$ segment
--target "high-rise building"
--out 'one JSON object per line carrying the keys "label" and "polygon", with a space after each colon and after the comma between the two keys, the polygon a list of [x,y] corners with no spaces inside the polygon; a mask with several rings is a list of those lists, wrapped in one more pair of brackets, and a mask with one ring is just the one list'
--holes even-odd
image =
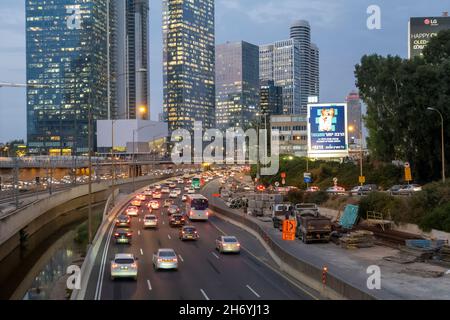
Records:
{"label": "high-rise building", "polygon": [[283,114],[299,114],[301,109],[300,82],[300,47],[297,41],[292,39],[282,41],[278,41],[272,44],[260,46],[260,80],[262,81],[273,80],[275,85],[283,88]]}
{"label": "high-rise building", "polygon": [[[88,118],[90,109],[94,122],[98,119],[107,119],[111,112],[108,96],[108,35],[107,28],[113,16],[107,5],[108,0],[85,0],[81,1],[67,0],[44,1],[26,0],[26,49],[27,83],[31,85],[27,90],[27,135],[30,154],[68,155],[75,153],[86,153],[88,149]],[[95,134],[92,134],[92,143],[95,148]]]}
{"label": "high-rise building", "polygon": [[351,145],[360,145],[361,141],[362,129],[362,106],[360,97],[357,92],[353,91],[348,95],[346,99],[348,111],[347,110],[348,117],[348,121],[349,143]]}
{"label": "high-rise building", "polygon": [[261,114],[266,115],[283,115],[283,91],[282,87],[275,86],[273,80],[267,80],[261,81],[260,88],[260,110]]}
{"label": "high-rise building", "polygon": [[276,42],[271,44],[260,46],[260,76],[261,80],[273,80],[276,86],[281,86],[283,89],[283,110],[284,114],[306,114],[309,95],[319,97],[320,92],[319,62],[319,50],[317,46],[311,43],[311,28],[309,22],[304,20],[299,20],[292,24],[290,30],[290,39]]}
{"label": "high-rise building", "polygon": [[[117,111],[114,117],[124,119],[141,119],[145,120],[150,118],[149,112],[150,108],[149,67],[149,0],[112,0],[114,7],[115,23],[112,28],[116,45],[112,48],[115,68],[115,76],[112,77],[117,79],[117,91],[115,95],[117,103]],[[146,110],[143,114],[140,109]]]}
{"label": "high-rise building", "polygon": [[214,0],[163,0],[163,63],[164,85],[164,113],[169,125],[169,133],[180,128],[192,130],[194,121],[203,121],[203,128],[212,128],[215,124],[215,13]]}
{"label": "high-rise building", "polygon": [[240,42],[220,44],[216,48],[216,124],[217,128],[222,130],[232,127],[238,127],[245,128],[249,126],[252,120],[254,120],[258,111],[259,99],[259,47],[246,42],[240,41]]}

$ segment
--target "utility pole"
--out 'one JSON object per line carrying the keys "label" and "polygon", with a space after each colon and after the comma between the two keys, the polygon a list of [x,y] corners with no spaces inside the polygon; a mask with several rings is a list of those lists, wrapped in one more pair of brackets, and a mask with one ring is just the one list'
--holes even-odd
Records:
{"label": "utility pole", "polygon": [[17,210],[19,207],[19,191],[18,187],[19,173],[19,167],[17,155],[15,155],[14,158],[14,190],[15,206]]}
{"label": "utility pole", "polygon": [[91,87],[89,97],[90,97],[89,101],[88,122],[88,161],[89,165],[88,186],[88,227],[89,245],[91,245],[93,240],[92,219],[92,89]]}

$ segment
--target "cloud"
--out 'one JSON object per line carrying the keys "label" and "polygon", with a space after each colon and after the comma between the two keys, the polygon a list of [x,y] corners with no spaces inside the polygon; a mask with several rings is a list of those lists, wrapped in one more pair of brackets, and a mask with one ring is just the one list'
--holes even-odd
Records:
{"label": "cloud", "polygon": [[292,21],[299,19],[305,19],[315,26],[332,28],[334,24],[340,21],[339,17],[342,17],[346,6],[339,1],[325,1],[311,0],[307,1],[295,0],[287,0],[283,1],[275,0],[258,1],[226,0],[219,0],[217,4],[228,10],[234,10],[246,15],[255,23],[268,23]]}

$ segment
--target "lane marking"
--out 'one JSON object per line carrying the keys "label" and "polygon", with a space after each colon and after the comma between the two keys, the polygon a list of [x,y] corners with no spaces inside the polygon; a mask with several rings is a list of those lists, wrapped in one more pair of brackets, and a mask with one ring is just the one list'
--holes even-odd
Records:
{"label": "lane marking", "polygon": [[147,283],[149,291],[152,291],[152,288],[150,280],[147,280]]}
{"label": "lane marking", "polygon": [[140,252],[142,256],[144,255],[143,250],[144,249],[140,249]]}
{"label": "lane marking", "polygon": [[184,260],[180,254],[179,253],[179,257],[182,262],[184,262]]}
{"label": "lane marking", "polygon": [[171,236],[169,235],[168,234],[168,239],[171,240]]}
{"label": "lane marking", "polygon": [[[240,248],[250,255],[255,259],[268,268],[289,282],[303,292],[315,300],[321,300],[306,289],[299,285],[296,281],[293,280],[289,277],[266,262],[261,259],[243,246]],[[224,235],[228,235],[223,230],[210,220],[211,225]],[[240,229],[252,235],[252,234],[247,231],[246,230],[239,227],[226,220],[222,219],[218,216],[217,218],[230,224],[235,227]],[[256,241],[260,242],[258,239]],[[261,242],[260,245],[262,245]]]}
{"label": "lane marking", "polygon": [[252,288],[248,285],[245,286],[258,298],[260,298],[260,295]]}
{"label": "lane marking", "polygon": [[212,255],[218,259],[219,260],[220,260],[219,256],[214,252],[212,252]]}
{"label": "lane marking", "polygon": [[103,282],[103,280],[106,264],[106,260],[112,236],[112,235],[114,228],[114,223],[111,223],[111,225],[105,245],[100,265],[100,269],[99,276],[97,280],[96,292],[95,293],[94,300],[100,300],[101,298],[101,294]]}
{"label": "lane marking", "polygon": [[205,299],[208,301],[211,299],[208,297],[203,289],[200,289],[201,292]]}

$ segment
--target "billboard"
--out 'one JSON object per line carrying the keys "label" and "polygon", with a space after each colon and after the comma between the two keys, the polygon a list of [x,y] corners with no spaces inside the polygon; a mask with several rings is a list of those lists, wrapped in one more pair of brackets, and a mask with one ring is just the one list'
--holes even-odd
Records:
{"label": "billboard", "polygon": [[432,38],[436,36],[441,31],[450,29],[450,17],[418,17],[410,18],[409,25],[408,36],[409,34],[408,45],[408,58],[412,59],[411,58],[422,55],[424,49]]}
{"label": "billboard", "polygon": [[348,156],[348,130],[347,107],[347,103],[343,103],[339,104],[308,104],[308,156],[312,158],[340,158]]}

